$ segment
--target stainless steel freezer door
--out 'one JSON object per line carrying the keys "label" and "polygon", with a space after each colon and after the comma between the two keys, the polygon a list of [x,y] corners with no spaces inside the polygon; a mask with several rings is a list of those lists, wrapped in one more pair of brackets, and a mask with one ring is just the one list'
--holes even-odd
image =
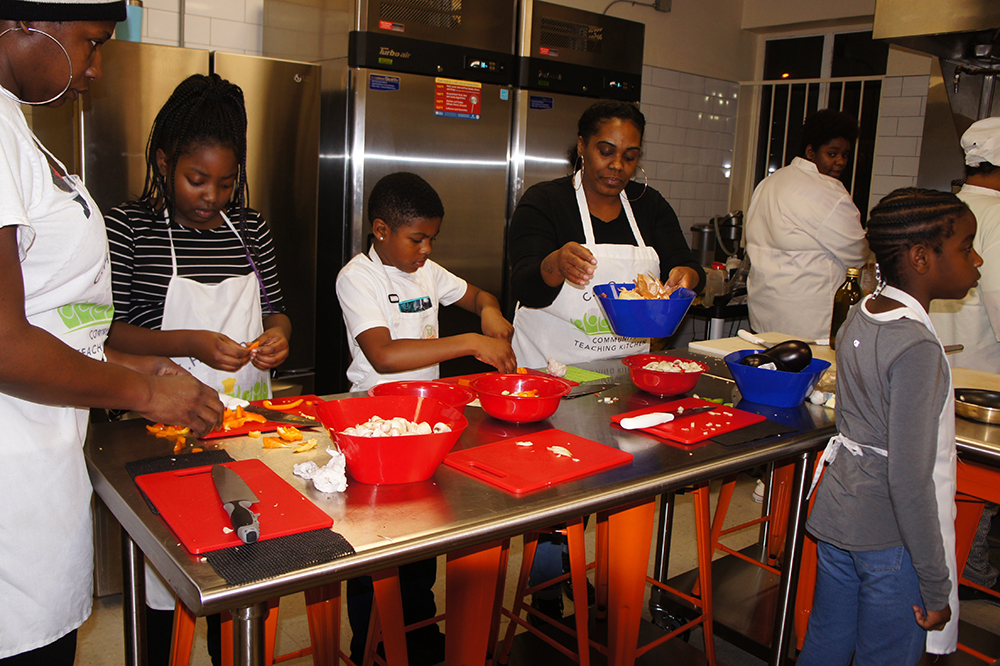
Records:
{"label": "stainless steel freezer door", "polygon": [[213,56],[213,71],[241,87],[246,101],[248,120],[247,174],[251,207],[260,211],[268,222],[274,240],[282,294],[293,329],[289,355],[279,371],[312,370],[315,366],[317,229],[319,149],[319,134],[321,69],[319,65],[236,54],[215,52]]}
{"label": "stainless steel freezer door", "polygon": [[518,90],[515,97],[515,116],[512,143],[513,186],[510,191],[509,212],[513,212],[514,207],[526,189],[534,184],[568,175],[572,169],[568,159],[568,151],[576,145],[578,120],[584,111],[596,102],[592,98]]}
{"label": "stainless steel freezer door", "polygon": [[155,45],[116,40],[110,40],[102,46],[103,60],[103,75],[91,83],[88,94],[82,96],[84,161],[82,175],[90,192],[103,211],[136,198],[142,193],[146,170],[145,152],[147,141],[155,116],[179,83],[194,73],[209,74],[209,51]]}
{"label": "stainless steel freezer door", "polygon": [[501,287],[508,171],[508,144],[511,121],[511,89],[491,84],[481,84],[478,118],[435,116],[435,96],[449,80],[408,74],[388,73],[362,69],[354,71],[355,137],[364,136],[363,142],[355,140],[351,160],[354,189],[352,253],[363,251],[365,237],[371,231],[367,221],[367,198],[373,186],[382,176],[399,171],[411,171],[423,177],[435,188],[444,203],[445,217],[431,257],[449,270],[477,286],[500,297]]}

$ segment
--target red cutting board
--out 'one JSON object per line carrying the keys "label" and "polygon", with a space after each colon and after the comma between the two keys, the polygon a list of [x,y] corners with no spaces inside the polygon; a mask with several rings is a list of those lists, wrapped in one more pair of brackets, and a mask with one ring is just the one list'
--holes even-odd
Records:
{"label": "red cutting board", "polygon": [[[550,429],[451,453],[445,459],[445,464],[515,494],[522,494],[598,472],[631,461],[632,454],[556,429]],[[571,452],[572,457],[555,454],[547,449],[553,446],[563,447]],[[531,442],[532,446],[521,446],[518,442]]]}
{"label": "red cutting board", "polygon": [[713,405],[717,409],[686,418],[682,418],[641,431],[682,444],[689,445],[699,443],[712,437],[737,430],[767,420],[763,415],[748,412],[695,398],[687,398],[680,400],[644,408],[612,417],[612,422],[618,425],[623,418],[632,417],[651,412],[672,411],[682,407],[686,409]]}
{"label": "red cutting board", "polygon": [[[438,381],[457,384],[471,388],[471,382],[475,379],[486,375],[497,374],[493,372],[480,373],[442,378],[434,381]],[[559,379],[570,386],[576,386],[580,383],[560,377],[555,377],[539,370],[527,368],[525,374],[534,375],[540,375]]]}
{"label": "red cutting board", "polygon": [[[278,406],[295,402],[301,399],[302,401],[297,407],[287,410],[279,410],[285,411],[289,414],[310,417],[316,419],[316,426],[322,425],[317,416],[316,405],[325,401],[314,395],[304,395],[291,397],[269,399],[270,404]],[[226,430],[214,430],[203,436],[202,439],[211,439],[215,438],[239,436],[245,435],[252,431],[269,432],[276,430],[278,426],[288,425],[270,421],[266,422],[248,421],[243,426]],[[263,400],[251,401],[252,405],[264,407]],[[309,426],[295,426],[301,429]]]}
{"label": "red cutting board", "polygon": [[[189,552],[198,554],[243,544],[232,529],[232,523],[222,504],[211,475],[212,465],[141,475],[135,478],[137,484],[147,496]],[[223,464],[238,473],[260,500],[249,508],[255,513],[259,513],[260,540],[268,539],[333,526],[333,519],[258,459],[251,459]]]}

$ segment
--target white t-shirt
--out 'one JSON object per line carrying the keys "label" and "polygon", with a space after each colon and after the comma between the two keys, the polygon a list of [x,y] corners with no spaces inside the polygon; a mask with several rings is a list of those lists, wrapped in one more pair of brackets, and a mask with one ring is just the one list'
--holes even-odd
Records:
{"label": "white t-shirt", "polygon": [[859,212],[843,184],[835,178],[819,173],[815,164],[797,156],[791,163],[763,180],[756,188],[746,218],[746,245],[751,264],[748,280],[748,302],[751,325],[758,333],[775,331],[806,339],[820,339],[829,337],[834,294],[844,280],[847,267],[861,267],[868,254]]}
{"label": "white t-shirt", "polygon": [[932,322],[943,344],[960,344],[964,346],[963,352],[948,357],[953,366],[980,370],[992,373],[1000,373],[1000,191],[966,184],[957,195],[970,207],[977,220],[977,228],[973,246],[983,259],[979,284],[962,300],[932,300],[930,311]]}
{"label": "white t-shirt", "polygon": [[433,380],[439,377],[438,364],[433,364],[409,371],[383,375],[376,372],[357,343],[357,336],[367,330],[379,327],[388,328],[392,339],[432,339],[438,337],[438,306],[455,303],[465,295],[468,283],[430,260],[414,273],[407,273],[383,264],[373,248],[368,255],[358,253],[340,272],[335,283],[347,330],[352,361],[346,375],[352,383],[352,391],[364,391],[379,383],[406,379]]}
{"label": "white t-shirt", "polygon": [[[0,659],[47,645],[80,626],[91,613],[93,556],[90,502],[92,492],[82,448],[88,422],[89,410],[38,404],[0,393],[0,420],[3,424],[3,440],[0,444],[0,486],[4,495],[0,518]],[[34,140],[18,104],[0,95],[0,227],[16,226],[28,321],[92,358],[103,358],[103,343],[113,314],[108,249],[102,217],[91,197],[75,179],[55,172]]]}

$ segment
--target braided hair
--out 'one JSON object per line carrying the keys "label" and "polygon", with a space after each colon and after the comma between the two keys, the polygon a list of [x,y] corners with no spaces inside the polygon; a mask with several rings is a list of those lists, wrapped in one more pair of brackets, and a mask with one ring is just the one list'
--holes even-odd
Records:
{"label": "braided hair", "polygon": [[952,193],[918,188],[900,188],[885,196],[871,211],[866,234],[869,246],[875,255],[882,279],[888,284],[902,288],[901,258],[912,245],[924,244],[937,253],[941,251],[945,239],[953,235],[955,222],[964,214],[969,212],[968,206]]}
{"label": "braided hair", "polygon": [[[246,243],[246,208],[248,204],[248,188],[246,174],[247,142],[247,118],[242,88],[213,73],[208,75],[194,74],[180,83],[157,114],[148,139],[146,151],[146,178],[140,200],[155,209],[165,206],[172,217],[174,212],[176,167],[180,156],[189,155],[206,146],[216,146],[232,149],[238,161],[238,173],[231,203],[239,208],[239,229]],[[156,160],[157,150],[163,150],[167,158],[168,167],[165,175],[160,173]],[[251,249],[255,259],[259,256],[256,241]]]}

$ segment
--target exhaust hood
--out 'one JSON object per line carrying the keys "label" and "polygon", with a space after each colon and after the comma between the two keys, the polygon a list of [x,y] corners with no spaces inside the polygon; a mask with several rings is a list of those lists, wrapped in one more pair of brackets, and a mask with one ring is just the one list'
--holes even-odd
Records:
{"label": "exhaust hood", "polygon": [[974,68],[987,68],[1000,67],[1000,4],[995,0],[876,0],[872,37]]}

